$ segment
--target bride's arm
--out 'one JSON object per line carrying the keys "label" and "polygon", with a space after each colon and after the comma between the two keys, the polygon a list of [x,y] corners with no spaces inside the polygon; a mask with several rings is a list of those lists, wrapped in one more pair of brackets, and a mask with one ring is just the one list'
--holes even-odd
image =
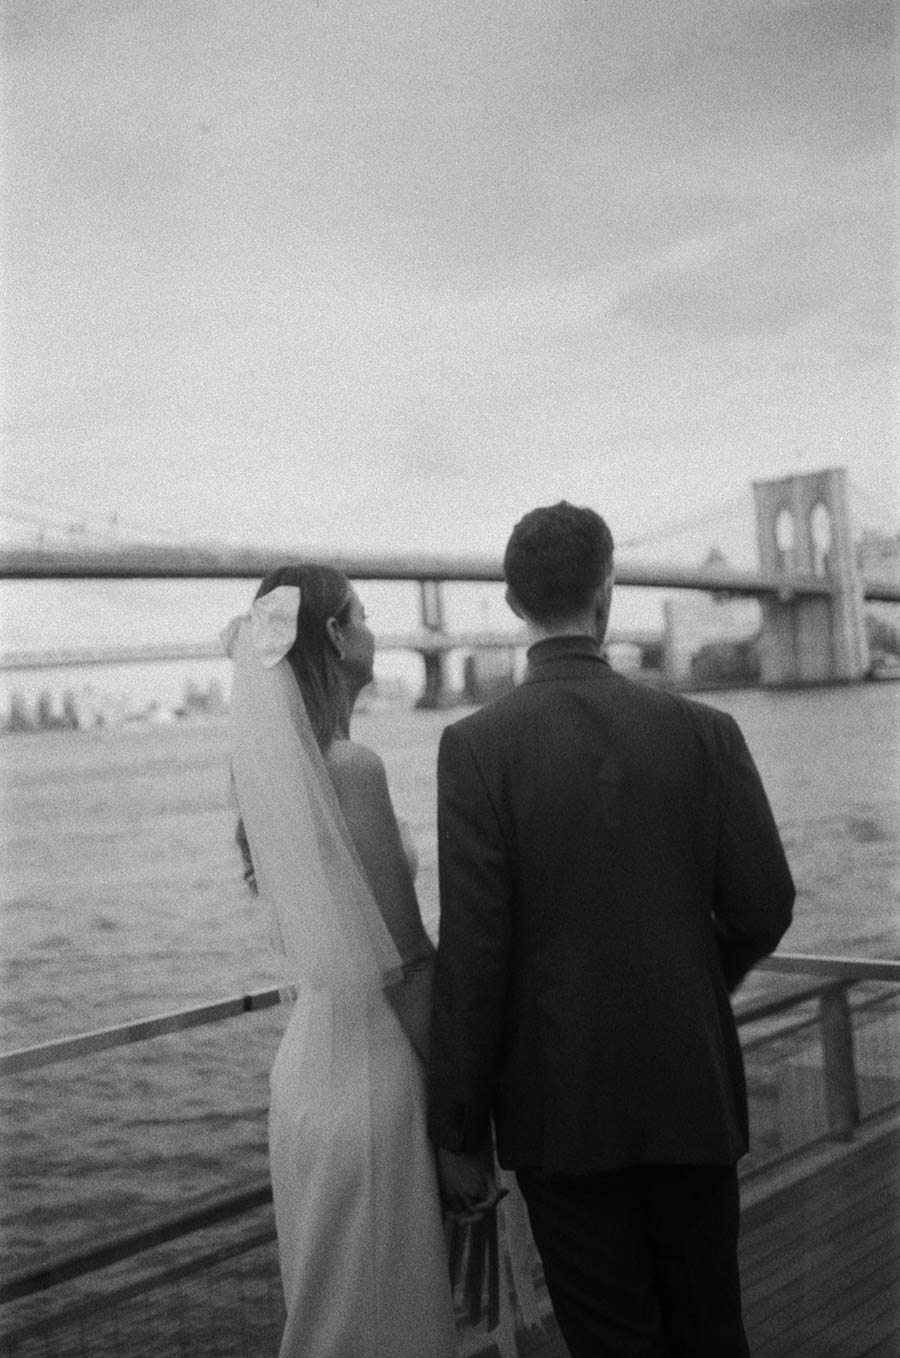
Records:
{"label": "bride's arm", "polygon": [[390,796],[383,762],[375,752],[354,742],[340,741],[333,745],[327,761],[343,815],[376,901],[401,958],[404,981],[388,991],[389,998],[411,1042],[423,1060],[427,1060],[434,950],[422,921],[411,873]]}

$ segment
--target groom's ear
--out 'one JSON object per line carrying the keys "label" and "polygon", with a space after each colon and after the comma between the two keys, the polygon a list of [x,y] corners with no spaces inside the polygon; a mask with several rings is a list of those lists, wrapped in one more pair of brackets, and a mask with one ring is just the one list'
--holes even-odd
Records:
{"label": "groom's ear", "polygon": [[594,608],[595,628],[599,640],[603,639],[608,625],[613,589],[615,579],[614,572],[611,568],[608,576],[600,586],[596,589],[594,597]]}
{"label": "groom's ear", "polygon": [[507,604],[513,613],[518,617],[523,620],[525,619],[525,614],[515,594],[508,585],[505,592],[505,599]]}

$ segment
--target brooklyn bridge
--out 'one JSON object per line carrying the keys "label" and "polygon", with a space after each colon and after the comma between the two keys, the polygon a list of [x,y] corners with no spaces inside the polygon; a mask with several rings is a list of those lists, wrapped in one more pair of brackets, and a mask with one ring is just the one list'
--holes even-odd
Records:
{"label": "brooklyn bridge", "polygon": [[[714,555],[702,566],[645,562],[620,554],[616,557],[618,586],[698,592],[716,600],[757,599],[761,609],[760,682],[771,687],[857,681],[867,676],[871,663],[864,616],[865,604],[900,602],[897,538],[863,532],[863,538],[895,546],[869,562],[860,548],[860,520],[846,472],[839,467],[752,483],[758,565],[756,570],[736,569]],[[46,543],[47,522],[38,515],[14,508],[3,511],[6,521],[30,522],[40,530],[38,545],[0,547],[0,580],[168,579],[257,579],[286,557],[284,548],[184,546],[122,540],[86,520]],[[419,625],[406,632],[379,635],[380,649],[416,651],[422,658],[426,675],[422,705],[440,705],[446,690],[446,658],[450,651],[510,651],[522,640],[509,631],[447,629],[442,588],[454,582],[496,582],[503,579],[499,556],[316,553],[316,559],[339,567],[356,581],[414,581],[419,586]],[[222,654],[218,642],[123,647],[84,647],[6,652],[0,656],[0,670],[16,670],[214,658]],[[661,653],[666,676],[676,680],[683,674],[685,646],[676,610],[668,610],[663,629],[615,630],[607,640]],[[708,512],[673,524],[673,532],[695,530],[712,524],[717,516]],[[633,539],[621,545],[625,553],[647,543],[648,539]],[[288,553],[302,560],[306,551]]]}

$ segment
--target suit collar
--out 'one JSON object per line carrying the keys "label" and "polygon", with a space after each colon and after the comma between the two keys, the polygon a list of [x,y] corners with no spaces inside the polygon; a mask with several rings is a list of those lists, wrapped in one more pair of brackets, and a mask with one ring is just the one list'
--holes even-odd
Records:
{"label": "suit collar", "polygon": [[572,635],[544,639],[531,646],[527,653],[528,662],[525,682],[568,676],[587,672],[594,666],[601,666],[608,671],[610,667],[595,639],[587,635]]}

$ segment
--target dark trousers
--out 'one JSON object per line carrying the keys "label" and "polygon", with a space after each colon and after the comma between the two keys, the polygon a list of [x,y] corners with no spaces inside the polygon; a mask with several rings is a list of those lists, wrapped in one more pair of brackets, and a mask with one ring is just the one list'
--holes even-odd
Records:
{"label": "dark trousers", "polygon": [[739,1202],[736,1167],[645,1165],[586,1176],[561,1176],[526,1170],[518,1173],[555,1315],[573,1358],[750,1358],[742,1321],[737,1253]]}

